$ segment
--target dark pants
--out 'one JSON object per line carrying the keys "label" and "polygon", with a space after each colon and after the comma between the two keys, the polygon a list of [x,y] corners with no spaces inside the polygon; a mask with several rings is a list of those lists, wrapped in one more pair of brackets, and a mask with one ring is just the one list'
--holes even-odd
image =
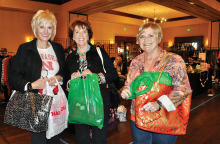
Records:
{"label": "dark pants", "polygon": [[46,132],[36,133],[30,132],[31,138],[31,144],[60,144],[59,139],[59,135],[57,135],[51,138],[52,139],[47,139],[46,136]]}
{"label": "dark pants", "polygon": [[215,80],[216,78],[220,79],[220,63],[215,63],[217,64],[216,75]]}
{"label": "dark pants", "polygon": [[156,133],[151,132],[140,129],[137,126],[136,128],[135,122],[131,120],[131,126],[133,138],[134,144],[152,144],[152,141],[155,144],[175,144],[176,138],[177,140],[177,135],[172,135]]}
{"label": "dark pants", "polygon": [[[92,131],[92,138],[93,144],[107,144],[107,139],[108,123],[109,117],[105,115],[103,127],[104,128],[100,129],[99,128],[95,126],[91,126],[82,124],[75,124],[75,135],[77,144],[89,144],[90,140],[90,128]],[[109,114],[109,111],[108,112]]]}

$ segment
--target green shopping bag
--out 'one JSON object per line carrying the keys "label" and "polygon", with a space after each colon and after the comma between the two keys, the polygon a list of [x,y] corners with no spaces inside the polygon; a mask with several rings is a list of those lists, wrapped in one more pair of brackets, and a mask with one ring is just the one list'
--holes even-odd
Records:
{"label": "green shopping bag", "polygon": [[103,126],[104,116],[104,112],[103,101],[100,90],[98,77],[97,74],[88,74],[85,79],[81,79],[81,77],[74,79],[70,81],[70,85],[68,97],[69,113],[68,122],[71,123],[82,124],[86,124],[92,126],[96,126],[101,129]]}
{"label": "green shopping bag", "polygon": [[[168,74],[170,73],[164,72],[144,72],[133,80],[130,86],[131,96],[127,99],[135,99],[135,98],[144,94],[147,94],[151,89],[152,91],[153,86],[157,85],[159,88],[161,84],[163,84],[169,86],[167,87],[172,86],[172,77]],[[140,91],[141,90],[137,89],[143,86],[145,86],[147,87]]]}

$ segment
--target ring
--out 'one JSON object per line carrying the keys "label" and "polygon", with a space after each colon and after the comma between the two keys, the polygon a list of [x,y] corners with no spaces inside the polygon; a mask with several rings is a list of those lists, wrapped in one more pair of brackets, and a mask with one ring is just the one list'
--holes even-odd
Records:
{"label": "ring", "polygon": [[74,75],[75,75],[75,73],[71,73]]}

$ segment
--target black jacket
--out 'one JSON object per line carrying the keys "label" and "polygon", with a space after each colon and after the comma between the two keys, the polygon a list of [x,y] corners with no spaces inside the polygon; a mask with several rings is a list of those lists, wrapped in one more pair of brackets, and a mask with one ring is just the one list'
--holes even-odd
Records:
{"label": "black jacket", "polygon": [[[18,49],[17,53],[13,59],[11,67],[9,74],[9,82],[13,90],[17,90],[21,92],[25,91],[24,90],[25,85],[29,82],[33,82],[40,78],[41,76],[42,65],[42,61],[37,49],[37,39],[34,39],[33,41],[26,43],[21,44]],[[65,71],[65,56],[63,47],[59,44],[50,41],[51,44],[57,57],[60,68],[57,74],[63,77],[64,77]],[[34,91],[37,92],[37,90]]]}
{"label": "black jacket", "polygon": [[[116,69],[115,69],[111,60],[106,52],[103,48],[100,48],[103,58],[106,73],[104,72],[101,60],[95,46],[91,45],[90,44],[90,49],[86,54],[86,58],[88,63],[87,68],[88,70],[89,68],[92,73],[96,73],[96,74],[100,73],[100,72],[104,74],[106,81],[107,84],[100,84],[100,88],[104,104],[105,109],[106,108],[109,106],[110,100],[109,98],[110,94],[109,89],[105,87],[107,86],[105,85],[108,84],[112,83],[117,79],[118,75]],[[68,81],[71,77],[71,74],[76,71],[79,70],[79,56],[76,51],[74,51],[67,57],[66,61],[67,73],[67,79]]]}

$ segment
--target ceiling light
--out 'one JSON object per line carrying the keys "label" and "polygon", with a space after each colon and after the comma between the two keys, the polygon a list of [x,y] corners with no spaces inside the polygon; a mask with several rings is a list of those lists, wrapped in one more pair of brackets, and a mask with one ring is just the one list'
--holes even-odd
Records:
{"label": "ceiling light", "polygon": [[147,23],[150,21],[151,21],[155,23],[162,23],[167,21],[166,18],[158,19],[155,15],[156,8],[155,10],[154,8],[154,17],[152,18],[146,18],[148,19],[144,20],[144,23],[148,22]]}
{"label": "ceiling light", "polygon": [[184,0],[186,1],[193,5],[195,3],[190,0]]}

